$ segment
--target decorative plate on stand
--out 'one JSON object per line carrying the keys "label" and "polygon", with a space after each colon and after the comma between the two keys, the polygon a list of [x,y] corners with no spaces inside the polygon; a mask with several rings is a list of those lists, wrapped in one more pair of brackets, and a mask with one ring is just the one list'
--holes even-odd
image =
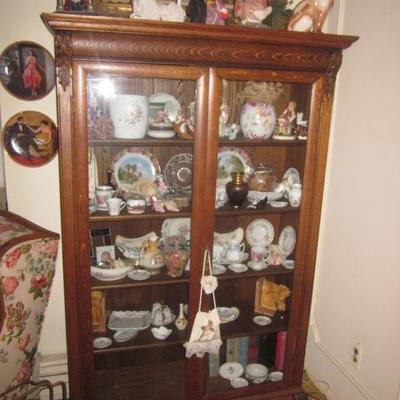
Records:
{"label": "decorative plate on stand", "polygon": [[245,175],[245,180],[247,180],[252,172],[252,163],[249,156],[246,152],[239,148],[229,147],[222,147],[219,151],[218,156],[217,179],[217,185],[224,186],[231,181],[231,174],[234,172],[243,172]]}
{"label": "decorative plate on stand", "polygon": [[191,191],[192,185],[192,180],[193,158],[192,154],[188,153],[181,153],[175,155],[169,159],[165,167],[164,172],[164,179],[166,184],[171,191],[176,192],[187,192]]}
{"label": "decorative plate on stand", "polygon": [[117,154],[114,158],[112,167],[113,175],[113,182],[121,193],[139,193],[147,197],[146,187],[153,184],[157,176],[160,174],[161,170],[158,160],[153,154],[145,150],[138,148],[128,148]]}

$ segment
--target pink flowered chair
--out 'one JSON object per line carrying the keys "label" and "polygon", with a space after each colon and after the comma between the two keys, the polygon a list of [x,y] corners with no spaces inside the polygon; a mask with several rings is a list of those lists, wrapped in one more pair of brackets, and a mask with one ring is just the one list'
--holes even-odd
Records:
{"label": "pink flowered chair", "polygon": [[[0,211],[0,380],[0,400],[26,399],[27,395],[48,388],[50,400],[54,397],[52,385],[48,381],[32,382],[31,378],[40,336],[44,315],[49,299],[51,286],[55,271],[55,265],[58,249],[59,235],[45,230],[9,212]],[[62,391],[65,399],[65,383],[59,383],[62,387]]]}

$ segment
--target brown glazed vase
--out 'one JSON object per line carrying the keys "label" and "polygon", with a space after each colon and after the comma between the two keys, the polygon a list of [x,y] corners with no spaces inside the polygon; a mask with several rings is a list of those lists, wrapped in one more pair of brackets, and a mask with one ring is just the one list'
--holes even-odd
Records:
{"label": "brown glazed vase", "polygon": [[249,190],[248,185],[244,180],[244,172],[235,172],[231,174],[232,178],[232,181],[228,182],[226,186],[226,190],[228,198],[230,203],[233,207],[238,208],[243,204],[247,197],[248,191]]}

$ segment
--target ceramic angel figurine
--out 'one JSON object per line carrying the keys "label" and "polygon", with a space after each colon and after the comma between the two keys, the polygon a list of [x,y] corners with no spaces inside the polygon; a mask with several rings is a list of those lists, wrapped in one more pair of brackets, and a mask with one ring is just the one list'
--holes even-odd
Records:
{"label": "ceramic angel figurine", "polygon": [[292,16],[288,23],[287,29],[290,31],[315,32],[321,32],[324,23],[329,12],[333,5],[333,0],[303,0],[294,8]]}
{"label": "ceramic angel figurine", "polygon": [[235,16],[240,19],[243,24],[260,24],[261,26],[263,20],[272,12],[272,7],[268,7],[268,0],[235,0],[234,12]]}

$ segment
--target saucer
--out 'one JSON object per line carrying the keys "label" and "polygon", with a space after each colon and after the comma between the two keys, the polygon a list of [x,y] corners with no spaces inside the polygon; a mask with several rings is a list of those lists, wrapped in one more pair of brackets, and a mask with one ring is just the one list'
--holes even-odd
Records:
{"label": "saucer", "polygon": [[213,263],[212,267],[212,271],[213,275],[219,275],[224,274],[227,270],[228,269],[224,266],[220,264]]}
{"label": "saucer", "polygon": [[253,318],[253,322],[258,325],[263,326],[269,325],[272,321],[270,317],[259,315]]}
{"label": "saucer", "polygon": [[260,271],[268,267],[268,264],[265,262],[257,262],[249,261],[247,264],[248,267],[255,271]]}
{"label": "saucer", "polygon": [[93,346],[98,349],[102,349],[107,347],[111,345],[112,344],[112,340],[110,338],[106,337],[98,337],[93,340]]}
{"label": "saucer", "polygon": [[244,272],[248,270],[248,268],[245,264],[239,263],[233,263],[228,266],[229,271],[230,270],[236,273],[240,273]]}

